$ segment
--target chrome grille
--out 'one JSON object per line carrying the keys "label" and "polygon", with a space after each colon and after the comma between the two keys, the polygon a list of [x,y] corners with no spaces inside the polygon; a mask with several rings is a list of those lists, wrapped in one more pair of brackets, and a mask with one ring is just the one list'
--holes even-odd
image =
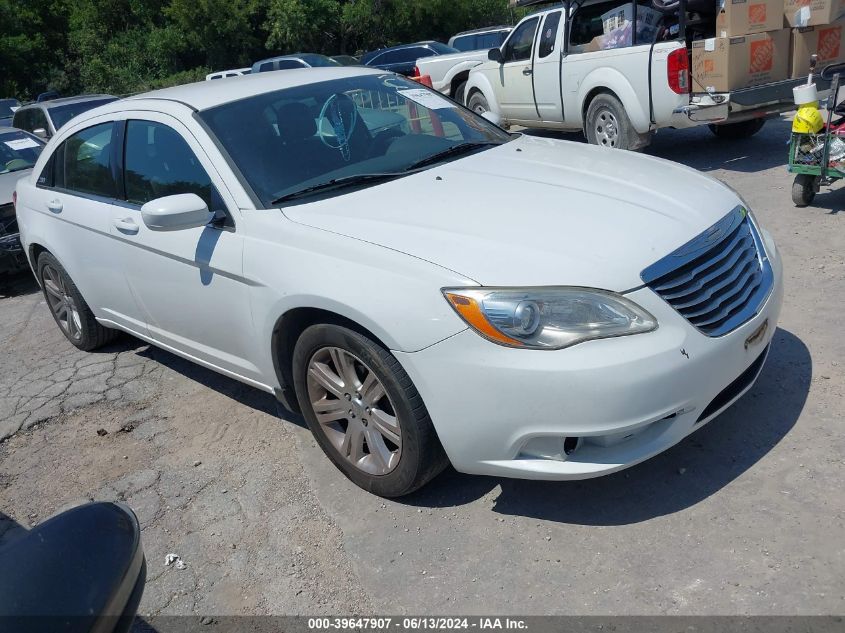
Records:
{"label": "chrome grille", "polygon": [[721,336],[735,329],[753,317],[768,296],[773,284],[772,270],[759,236],[745,209],[739,206],[721,220],[689,242],[643,271],[641,277],[647,286],[659,295],[702,333],[712,337]]}

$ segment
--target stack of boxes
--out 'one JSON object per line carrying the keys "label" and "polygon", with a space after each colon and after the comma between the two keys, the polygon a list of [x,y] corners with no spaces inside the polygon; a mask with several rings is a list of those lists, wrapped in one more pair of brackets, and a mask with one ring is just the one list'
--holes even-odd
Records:
{"label": "stack of boxes", "polygon": [[808,75],[810,55],[814,53],[819,56],[819,68],[845,60],[845,0],[724,0],[716,20],[716,37],[693,42],[692,57],[693,92],[711,91],[724,92]]}

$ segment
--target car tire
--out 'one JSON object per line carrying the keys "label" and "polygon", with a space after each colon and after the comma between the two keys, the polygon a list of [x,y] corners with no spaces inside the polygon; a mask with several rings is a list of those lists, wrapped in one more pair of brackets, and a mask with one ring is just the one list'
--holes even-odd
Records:
{"label": "car tire", "polygon": [[795,178],[792,187],[792,199],[794,204],[798,207],[805,207],[811,204],[815,197],[817,189],[816,177],[806,174],[798,174]]}
{"label": "car tire", "polygon": [[749,138],[761,130],[765,123],[765,119],[761,118],[757,118],[728,124],[711,124],[708,126],[712,133],[716,136],[723,139],[734,140]]}
{"label": "car tire", "polygon": [[484,95],[479,91],[474,91],[469,97],[467,104],[467,107],[475,113],[480,115],[491,110],[488,102]]}
{"label": "car tire", "polygon": [[464,105],[466,86],[467,82],[463,80],[457,87],[454,92],[453,97],[454,101],[458,102],[459,104]]}
{"label": "car tire", "polygon": [[621,102],[613,95],[609,93],[600,93],[591,101],[587,111],[586,118],[585,135],[589,143],[610,148],[638,151],[646,147],[650,142],[650,134],[639,134],[633,126]]}
{"label": "car tire", "polygon": [[303,414],[317,442],[336,467],[358,486],[376,495],[389,498],[406,495],[423,486],[443,470],[448,462],[421,397],[401,365],[385,348],[357,331],[336,324],[319,324],[307,328],[298,339],[293,352],[293,372],[295,392]]}
{"label": "car tire", "polygon": [[77,348],[84,351],[92,351],[114,341],[120,332],[100,325],[67,272],[54,256],[48,252],[43,252],[37,260],[37,274],[46,302],[57,325],[68,340]]}

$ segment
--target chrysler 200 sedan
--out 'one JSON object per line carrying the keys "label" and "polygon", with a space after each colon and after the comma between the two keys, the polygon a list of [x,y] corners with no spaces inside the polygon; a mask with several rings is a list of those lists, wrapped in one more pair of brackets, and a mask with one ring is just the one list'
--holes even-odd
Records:
{"label": "chrysler 200 sedan", "polygon": [[450,463],[461,472],[538,479],[579,479],[619,471],[661,452],[710,421],[751,387],[765,362],[782,303],[781,262],[776,246],[737,194],[711,178],[667,161],[568,142],[512,135],[442,96],[396,75],[363,68],[329,68],[262,74],[172,88],[115,102],[81,115],[59,131],[17,190],[17,209],[24,246],[56,322],[70,342],[85,351],[100,347],[120,330],[273,394],[303,415],[326,455],[354,482],[380,496],[399,496],[422,486]]}

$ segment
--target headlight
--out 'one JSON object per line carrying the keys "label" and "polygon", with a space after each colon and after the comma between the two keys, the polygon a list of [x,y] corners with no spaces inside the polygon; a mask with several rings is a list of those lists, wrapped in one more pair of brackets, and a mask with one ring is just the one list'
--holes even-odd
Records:
{"label": "headlight", "polygon": [[621,295],[601,290],[574,287],[544,288],[474,288],[444,289],[442,293],[465,322],[478,333],[492,341],[506,346],[536,349],[561,349],[589,340],[648,332],[657,328],[657,320],[641,307]]}

